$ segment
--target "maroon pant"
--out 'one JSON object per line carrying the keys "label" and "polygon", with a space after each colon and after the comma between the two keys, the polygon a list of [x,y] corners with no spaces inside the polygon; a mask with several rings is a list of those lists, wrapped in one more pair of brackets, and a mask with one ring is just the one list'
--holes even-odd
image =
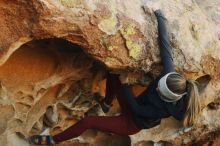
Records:
{"label": "maroon pant", "polygon": [[132,114],[125,98],[121,89],[121,83],[117,75],[108,74],[107,77],[106,89],[106,93],[105,102],[110,105],[114,98],[117,97],[117,99],[121,107],[121,115],[117,116],[92,116],[86,117],[79,121],[75,124],[64,131],[54,136],[53,137],[54,141],[57,142],[65,141],[66,140],[80,136],[85,130],[90,129],[94,129],[106,132],[109,132],[124,136],[134,134],[140,131],[141,129],[136,126],[132,117]]}

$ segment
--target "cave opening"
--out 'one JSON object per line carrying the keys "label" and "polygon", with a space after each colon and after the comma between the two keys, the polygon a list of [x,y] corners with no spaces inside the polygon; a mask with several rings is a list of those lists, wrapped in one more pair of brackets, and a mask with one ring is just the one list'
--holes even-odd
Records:
{"label": "cave opening", "polygon": [[[104,64],[96,60],[85,52],[81,47],[63,39],[59,39],[46,39],[30,41],[16,50],[0,68],[0,78],[1,84],[10,95],[6,98],[13,102],[12,106],[14,111],[15,111],[10,120],[12,121],[9,127],[15,130],[14,132],[23,137],[27,137],[34,134],[38,134],[44,131],[45,128],[49,129],[50,133],[54,134],[58,133],[72,125],[85,116],[96,115],[103,115],[98,105],[92,97],[92,93],[99,91],[103,96],[105,93],[105,81],[102,76],[106,72],[106,68]],[[103,133],[102,138],[98,141],[94,138],[93,142],[106,144],[109,143],[123,143],[127,145],[130,143],[129,137],[122,137]],[[89,130],[81,136],[85,139],[90,139],[87,137],[100,137],[101,132],[93,130]],[[113,109],[113,113],[119,111],[117,106]]]}

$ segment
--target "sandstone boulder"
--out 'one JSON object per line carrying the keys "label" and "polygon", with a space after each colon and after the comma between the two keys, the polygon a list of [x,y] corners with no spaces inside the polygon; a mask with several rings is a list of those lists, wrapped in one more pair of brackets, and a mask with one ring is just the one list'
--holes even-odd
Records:
{"label": "sandstone boulder", "polygon": [[[201,97],[204,107],[211,102],[218,103],[219,99],[220,61],[220,0],[186,0],[182,1],[172,0],[132,0],[122,1],[114,0],[110,1],[100,0],[33,0],[26,1],[20,0],[11,1],[3,0],[0,3],[0,22],[1,30],[0,35],[0,103],[0,144],[12,146],[28,145],[24,138],[34,134],[43,132],[45,128],[49,128],[50,133],[58,133],[87,115],[103,115],[96,103],[92,98],[92,91],[100,90],[104,96],[105,88],[105,81],[100,78],[105,69],[104,64],[113,72],[124,74],[123,82],[135,83],[145,82],[146,85],[159,74],[162,67],[160,61],[157,37],[157,22],[152,10],[142,8],[149,2],[158,3],[166,18],[176,70],[183,74],[188,78],[196,79],[205,75],[212,78]],[[137,134],[130,137],[132,145],[142,145],[155,143],[174,144],[172,145],[188,144],[201,136],[217,130],[220,126],[220,110],[217,103],[215,110],[205,108],[198,124],[194,127],[182,128],[181,123],[171,118],[164,119],[159,127],[148,130],[144,130]],[[128,139],[111,136],[95,131],[89,131],[81,136],[78,141],[72,143],[99,144],[103,141],[113,141],[117,139],[118,143],[131,143]],[[136,86],[132,89],[138,94],[144,89]],[[112,115],[118,112],[117,104],[108,115]]]}

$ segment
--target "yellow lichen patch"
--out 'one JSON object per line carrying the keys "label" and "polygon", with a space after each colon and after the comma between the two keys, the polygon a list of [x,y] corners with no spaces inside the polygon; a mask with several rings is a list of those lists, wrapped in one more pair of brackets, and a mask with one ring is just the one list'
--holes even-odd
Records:
{"label": "yellow lichen patch", "polygon": [[61,4],[66,7],[72,8],[75,7],[75,6],[80,4],[80,0],[60,0]]}
{"label": "yellow lichen patch", "polygon": [[126,45],[129,50],[129,56],[134,57],[132,58],[137,59],[141,51],[141,46],[137,43],[133,42],[135,41],[127,40],[126,43]]}
{"label": "yellow lichen patch", "polygon": [[129,25],[128,27],[120,29],[122,35],[126,38],[130,35],[134,35],[136,33],[135,26],[133,25]]}
{"label": "yellow lichen patch", "polygon": [[137,31],[136,30],[135,25],[131,24],[128,27],[120,29],[120,31],[123,37],[126,41],[126,45],[129,51],[129,56],[134,57],[132,58],[137,59],[141,51],[141,47],[140,44],[136,43],[136,39],[134,38],[136,34]]}

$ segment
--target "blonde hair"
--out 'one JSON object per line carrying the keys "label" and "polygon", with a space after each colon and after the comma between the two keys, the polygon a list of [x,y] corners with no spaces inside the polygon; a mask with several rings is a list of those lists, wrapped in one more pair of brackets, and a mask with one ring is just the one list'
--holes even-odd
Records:
{"label": "blonde hair", "polygon": [[190,80],[188,80],[187,83],[187,95],[188,93],[187,99],[188,97],[187,101],[187,105],[183,121],[183,125],[186,126],[191,126],[196,123],[200,114],[202,109],[197,85],[196,86],[196,81]]}
{"label": "blonde hair", "polygon": [[173,74],[173,75],[168,76],[167,81],[167,85],[170,90],[175,93],[181,94],[187,91],[187,101],[185,109],[185,113],[183,121],[183,125],[186,126],[190,126],[196,123],[199,116],[201,112],[202,107],[201,106],[201,102],[199,98],[199,94],[197,84],[196,86],[196,81],[190,80],[187,81],[183,76],[177,74]]}
{"label": "blonde hair", "polygon": [[184,94],[182,93],[186,92],[186,79],[182,76],[179,74],[170,74],[167,78],[167,87],[173,92],[177,94]]}

